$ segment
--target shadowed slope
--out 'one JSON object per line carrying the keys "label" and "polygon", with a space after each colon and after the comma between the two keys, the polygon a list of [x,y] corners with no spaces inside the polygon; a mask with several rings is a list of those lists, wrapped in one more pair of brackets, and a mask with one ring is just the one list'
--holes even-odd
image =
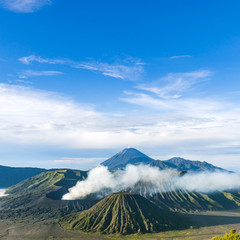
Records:
{"label": "shadowed slope", "polygon": [[47,171],[46,169],[25,167],[20,168],[18,167],[14,167],[0,166],[0,188],[6,188],[18,183],[26,179]]}
{"label": "shadowed slope", "polygon": [[177,229],[186,226],[187,219],[165,210],[161,209],[143,197],[137,194],[123,193],[116,193],[108,196],[88,210],[82,212],[69,215],[62,218],[60,222],[62,226],[68,229],[107,233],[112,233],[129,234],[139,232],[143,233],[150,232],[157,232],[172,229]]}

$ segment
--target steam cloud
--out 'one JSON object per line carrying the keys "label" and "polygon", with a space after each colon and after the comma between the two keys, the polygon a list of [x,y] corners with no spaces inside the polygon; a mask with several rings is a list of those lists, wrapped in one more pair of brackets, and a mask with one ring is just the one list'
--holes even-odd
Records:
{"label": "steam cloud", "polygon": [[142,184],[147,189],[148,193],[157,192],[166,192],[180,189],[188,191],[205,192],[203,193],[236,189],[240,188],[240,176],[234,173],[218,172],[210,172],[188,173],[182,176],[175,170],[161,170],[155,167],[146,166],[140,165],[141,166],[128,165],[125,170],[119,170],[115,172],[110,172],[107,167],[101,166],[95,168],[90,171],[87,179],[83,181],[79,181],[74,187],[70,188],[68,193],[63,196],[62,200],[69,200],[82,199],[91,194],[97,194],[103,196],[113,192],[123,191],[131,189],[134,191]]}
{"label": "steam cloud", "polygon": [[5,194],[5,189],[0,189],[0,198],[8,195],[9,194]]}

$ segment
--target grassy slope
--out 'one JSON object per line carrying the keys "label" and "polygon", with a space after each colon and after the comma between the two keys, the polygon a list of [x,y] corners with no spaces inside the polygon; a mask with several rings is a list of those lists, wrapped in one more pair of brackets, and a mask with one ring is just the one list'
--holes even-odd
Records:
{"label": "grassy slope", "polygon": [[64,178],[66,170],[59,170],[61,171],[56,171],[44,172],[36,176],[32,177],[17,184],[7,189],[6,193],[9,194],[22,194],[23,192],[26,193],[32,193],[46,190],[51,188],[55,186],[55,184]]}
{"label": "grassy slope", "polygon": [[183,191],[180,190],[178,191],[163,193],[158,193],[148,197],[153,201],[159,206],[173,211],[188,212],[206,210],[217,210],[234,209],[239,208],[240,204],[240,196],[239,192],[217,192],[209,194],[200,193]]}
{"label": "grassy slope", "polygon": [[0,218],[22,219],[29,218],[37,218],[43,220],[49,218],[57,218],[69,213],[84,210],[90,207],[97,202],[96,200],[88,199],[82,200],[68,201],[64,201],[60,200],[62,195],[68,191],[68,188],[74,186],[76,182],[83,179],[87,177],[87,172],[83,171],[63,170],[56,170],[42,173],[29,179],[22,182],[10,188],[6,191],[11,195],[0,199]]}
{"label": "grassy slope", "polygon": [[55,186],[60,186],[68,188],[73,186],[77,183],[75,182],[85,179],[87,176],[87,172],[85,171],[71,170],[62,169],[64,170],[55,170],[41,173],[41,174],[34,176],[19,183],[7,189],[6,193],[11,194],[20,194],[28,192],[32,192],[32,193],[40,191],[45,191]]}
{"label": "grassy slope", "polygon": [[128,189],[128,191],[138,193],[143,196],[150,200],[163,209],[167,209],[172,211],[181,212],[190,212],[206,210],[223,210],[236,209],[240,207],[240,192],[236,191],[231,191],[208,193],[204,193],[190,192],[183,190],[179,190],[168,192],[159,193],[157,192],[148,193],[149,187],[145,184],[137,184],[139,185],[132,189]]}
{"label": "grassy slope", "polygon": [[112,194],[105,198],[90,209],[80,213],[73,214],[63,217],[60,221],[61,225],[68,229],[97,232],[127,234],[139,232],[157,232],[170,229],[177,229],[187,225],[187,219],[179,216],[168,211],[159,208],[154,204],[137,194],[121,193]]}

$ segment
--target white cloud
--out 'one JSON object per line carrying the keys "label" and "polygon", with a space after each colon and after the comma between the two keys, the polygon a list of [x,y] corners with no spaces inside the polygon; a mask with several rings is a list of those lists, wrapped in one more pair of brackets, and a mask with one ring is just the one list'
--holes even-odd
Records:
{"label": "white cloud", "polygon": [[[198,71],[182,73],[171,73],[166,76],[162,78],[158,81],[147,85],[140,85],[135,88],[139,90],[144,90],[141,92],[125,91],[125,96],[119,99],[125,102],[140,106],[157,111],[162,114],[163,113],[166,115],[170,114],[181,115],[187,117],[193,118],[206,119],[212,121],[218,115],[224,113],[233,108],[230,103],[224,102],[220,100],[208,98],[200,98],[192,97],[192,94],[187,95],[187,98],[184,94],[189,91],[197,84],[208,79],[208,77],[212,75],[212,72],[205,70]],[[233,110],[232,114],[235,115]]]}
{"label": "white cloud", "polygon": [[82,199],[91,194],[101,195],[100,198],[113,192],[123,191],[126,189],[136,190],[139,183],[143,183],[148,186],[145,190],[147,193],[166,192],[179,190],[199,192],[205,193],[228,190],[238,190],[240,187],[240,175],[231,173],[215,172],[200,172],[188,173],[182,176],[180,176],[176,170],[161,170],[157,168],[143,165],[136,166],[132,165],[128,165],[125,170],[118,170],[113,172],[109,171],[107,167],[99,166],[90,171],[87,178],[83,181],[79,181],[76,185],[69,189],[69,192],[63,196],[62,200],[69,200]]}
{"label": "white cloud", "polygon": [[43,58],[39,56],[31,55],[29,56],[24,57],[17,59],[22,63],[28,65],[32,63],[33,62],[43,63],[50,64],[67,64],[68,60],[64,59],[55,59]]}
{"label": "white cloud", "polygon": [[[169,99],[172,98],[177,98],[181,97],[181,93],[182,93],[188,90],[197,83],[198,83],[204,80],[205,81],[208,77],[212,75],[212,72],[207,70],[201,70],[197,71],[184,73],[171,73],[167,75],[168,76],[162,78],[157,82],[151,84],[145,85],[141,85],[137,86],[137,88],[143,90],[151,92],[156,94],[161,98]],[[159,87],[159,85],[164,83],[168,83],[164,85]]]}
{"label": "white cloud", "polygon": [[190,58],[193,56],[189,55],[176,55],[178,56],[173,56],[169,57],[169,59],[173,59],[186,58]]}
{"label": "white cloud", "polygon": [[163,154],[174,156],[178,151],[178,155],[187,156],[195,156],[195,159],[206,160],[210,159],[216,163],[216,158],[212,157],[218,155],[221,151],[222,157],[217,159],[228,159],[228,166],[232,166],[236,164],[236,160],[239,156],[239,152],[234,154],[232,149],[240,145],[237,130],[240,123],[240,111],[236,103],[227,102],[223,99],[198,97],[193,97],[193,94],[183,94],[189,90],[200,81],[205,81],[212,73],[209,71],[197,71],[195,72],[172,74],[168,74],[167,77],[161,79],[158,83],[166,83],[160,87],[156,83],[137,87],[138,90],[143,90],[138,92],[130,91],[125,91],[125,96],[120,99],[123,101],[141,107],[142,115],[149,114],[156,117],[151,124],[135,128],[138,133],[149,133],[152,138],[152,144],[157,143],[165,149]]}
{"label": "white cloud", "polygon": [[[0,84],[0,144],[7,146],[16,145],[32,148],[44,147],[54,149],[99,149],[120,149],[130,145],[134,147],[148,149],[158,149],[161,154],[181,155],[184,151],[191,155],[197,155],[199,160],[208,160],[208,157],[222,149],[222,156],[229,160],[229,164],[232,157],[232,153],[229,153],[232,148],[240,145],[239,137],[240,113],[238,106],[229,104],[223,101],[219,101],[210,99],[174,99],[170,100],[155,98],[145,94],[137,95],[133,93],[129,93],[124,100],[135,105],[146,106],[147,115],[143,107],[139,113],[130,113],[116,116],[111,113],[97,112],[91,105],[87,106],[67,98],[63,97],[56,93],[41,91],[36,89],[5,84]],[[74,160],[80,163],[82,159],[64,158],[59,160],[74,164]],[[236,160],[235,154],[234,161]]]}
{"label": "white cloud", "polygon": [[46,76],[53,76],[62,74],[62,72],[56,71],[41,71],[31,70],[27,70],[25,71],[24,71],[18,74],[20,79],[26,79],[30,77]]}
{"label": "white cloud", "polygon": [[11,11],[16,12],[29,13],[37,11],[45,5],[51,4],[51,0],[0,0],[0,4],[5,8]]}
{"label": "white cloud", "polygon": [[130,80],[134,81],[139,79],[141,74],[144,72],[143,65],[141,62],[132,61],[124,64],[111,64],[99,62],[80,63],[75,66],[77,68],[81,68],[99,72],[106,76],[109,76],[115,78]]}
{"label": "white cloud", "polygon": [[19,57],[19,61],[24,64],[28,65],[34,62],[40,63],[43,64],[54,64],[67,65],[73,68],[82,69],[98,72],[105,76],[109,76],[115,78],[134,81],[140,79],[141,75],[144,71],[143,64],[140,60],[132,58],[125,59],[124,61],[119,60],[116,62],[112,63],[108,63],[96,61],[82,62],[76,62],[69,59],[57,59],[43,58],[39,56],[32,55],[24,57],[20,58]]}

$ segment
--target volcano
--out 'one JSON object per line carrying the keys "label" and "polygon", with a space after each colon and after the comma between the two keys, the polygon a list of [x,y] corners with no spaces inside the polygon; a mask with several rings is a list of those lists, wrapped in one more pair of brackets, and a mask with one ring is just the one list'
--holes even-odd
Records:
{"label": "volcano", "polygon": [[78,213],[71,214],[64,217],[60,220],[60,224],[67,229],[75,230],[79,230],[87,232],[98,232],[111,234],[112,233],[128,234],[137,233],[143,233],[158,232],[166,230],[184,228],[187,224],[189,220],[184,217],[180,216],[169,211],[160,208],[145,198],[137,194],[125,193],[115,193],[108,196],[88,210]]}
{"label": "volcano", "polygon": [[154,160],[138,150],[134,148],[128,148],[124,149],[120,152],[116,154],[112,157],[105,161],[100,164],[106,166],[107,166],[109,170],[113,170],[120,169],[126,167],[127,164],[131,164],[142,163],[153,162]]}

